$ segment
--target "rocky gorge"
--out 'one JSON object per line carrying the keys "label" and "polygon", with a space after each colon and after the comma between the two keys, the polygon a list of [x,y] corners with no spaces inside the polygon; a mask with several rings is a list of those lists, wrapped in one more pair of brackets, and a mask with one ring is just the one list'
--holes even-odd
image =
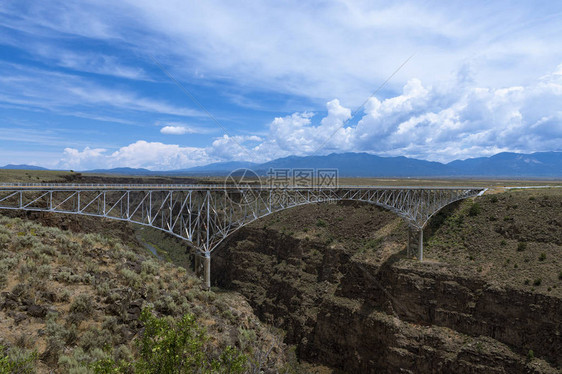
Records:
{"label": "rocky gorge", "polygon": [[[296,344],[299,358],[327,366],[338,372],[422,372],[491,373],[558,372],[562,366],[562,299],[556,284],[548,288],[520,286],[528,282],[507,282],[495,279],[489,269],[485,272],[485,261],[467,259],[464,271],[458,271],[462,264],[436,260],[438,253],[430,253],[430,258],[421,263],[405,257],[405,226],[390,213],[373,207],[340,204],[331,206],[306,207],[243,229],[214,255],[213,271],[215,284],[242,293],[262,320],[286,330],[286,343]],[[467,206],[460,204],[449,212],[449,222],[465,216],[460,232],[477,228],[470,220],[480,219],[489,226],[488,205],[498,210],[498,198],[488,198],[480,202],[485,212],[478,217],[471,217]],[[508,235],[492,227],[489,234],[482,229],[481,238]],[[550,222],[556,226],[559,213],[554,211]],[[550,258],[554,266],[559,266],[558,258]],[[549,207],[558,209],[558,199]],[[347,233],[344,241],[338,230]],[[439,227],[434,234],[440,238]]]}

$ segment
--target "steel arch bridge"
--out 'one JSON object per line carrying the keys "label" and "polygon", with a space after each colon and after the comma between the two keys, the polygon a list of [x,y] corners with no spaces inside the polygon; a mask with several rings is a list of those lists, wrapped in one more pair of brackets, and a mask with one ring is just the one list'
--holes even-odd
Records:
{"label": "steel arch bridge", "polygon": [[52,212],[56,213],[79,214],[132,222],[161,230],[185,240],[198,251],[203,260],[203,273],[206,284],[210,288],[210,260],[212,252],[227,237],[240,228],[260,218],[279,211],[305,204],[346,200],[360,201],[380,206],[393,212],[405,219],[410,228],[408,252],[412,256],[417,248],[419,261],[423,259],[423,229],[431,217],[441,209],[452,202],[483,194],[487,188],[471,187],[432,187],[326,186],[291,186],[277,187],[249,185],[239,186],[210,185],[86,184],[0,184],[0,209]]}

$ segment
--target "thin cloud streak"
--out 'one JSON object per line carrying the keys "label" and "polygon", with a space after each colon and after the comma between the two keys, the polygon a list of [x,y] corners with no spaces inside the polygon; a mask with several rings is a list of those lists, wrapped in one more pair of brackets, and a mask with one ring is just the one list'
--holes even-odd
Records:
{"label": "thin cloud streak", "polygon": [[104,87],[79,76],[36,69],[32,69],[21,65],[8,64],[0,64],[0,82],[2,86],[0,90],[1,100],[8,103],[25,106],[30,106],[53,111],[57,111],[63,114],[68,113],[66,108],[87,107],[95,106],[99,110],[100,106],[124,110],[145,112],[190,117],[199,117],[203,114],[197,110],[179,107],[147,97],[140,96],[136,93],[123,90]]}

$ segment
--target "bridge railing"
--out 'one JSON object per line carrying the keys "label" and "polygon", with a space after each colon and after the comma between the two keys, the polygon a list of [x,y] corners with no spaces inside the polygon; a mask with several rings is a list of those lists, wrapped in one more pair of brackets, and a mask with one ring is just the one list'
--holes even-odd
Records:
{"label": "bridge railing", "polygon": [[303,186],[295,185],[271,185],[249,184],[239,185],[217,184],[80,184],[58,183],[4,183],[0,182],[0,189],[48,189],[59,188],[67,190],[70,189],[110,189],[115,190],[138,189],[161,190],[176,189],[201,190],[242,189],[271,190],[280,190],[284,189],[293,190],[315,190],[322,189],[327,190],[342,189],[365,190],[385,189],[394,190],[406,189],[411,190],[444,190],[471,189],[480,190],[484,189],[483,187],[465,186],[387,186],[343,185],[334,186],[320,185]]}

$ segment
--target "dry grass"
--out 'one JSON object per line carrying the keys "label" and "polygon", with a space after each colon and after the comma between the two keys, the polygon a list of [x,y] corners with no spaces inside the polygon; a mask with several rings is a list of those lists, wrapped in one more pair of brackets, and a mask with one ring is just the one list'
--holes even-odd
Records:
{"label": "dry grass", "polygon": [[[0,169],[0,182],[15,183],[68,182],[78,178],[83,183],[144,183],[148,184],[155,183],[181,183],[222,184],[226,181],[224,176],[196,177],[188,176],[184,177],[164,176],[137,176],[113,174],[85,173],[73,173],[69,171],[50,171],[16,170]],[[338,180],[339,185],[376,186],[471,186],[497,188],[508,186],[562,186],[562,180],[548,179],[514,179],[450,178],[355,178],[343,177]],[[259,184],[258,180],[252,181],[248,182]],[[265,184],[265,176],[260,179]]]}
{"label": "dry grass", "polygon": [[433,179],[401,178],[339,178],[339,185],[354,185],[393,186],[457,186],[480,187],[486,187],[491,188],[509,186],[558,186],[562,185],[562,180],[555,180],[549,179],[543,180],[539,179],[535,180],[511,179],[496,179],[458,178],[437,178]]}
{"label": "dry grass", "polygon": [[61,171],[21,170],[0,169],[0,182],[11,183],[32,183],[55,182],[61,182],[61,183],[65,181],[65,176],[69,176],[73,173]]}
{"label": "dry grass", "polygon": [[135,352],[134,338],[141,327],[138,318],[142,308],[149,307],[158,314],[178,318],[187,313],[193,314],[205,326],[216,349],[238,344],[238,326],[243,325],[255,332],[256,338],[252,350],[276,344],[276,353],[268,364],[281,367],[285,362],[285,347],[278,336],[274,334],[256,318],[247,302],[238,294],[203,291],[201,282],[185,269],[157,259],[144,249],[103,234],[77,234],[19,219],[13,219],[0,216],[0,270],[3,276],[0,285],[0,345],[10,348],[27,341],[25,349],[37,352],[39,359],[35,364],[36,372],[66,372],[70,369],[59,363],[72,361],[72,356],[79,348],[90,359],[103,351],[117,354],[122,351]]}
{"label": "dry grass", "polygon": [[[427,241],[425,247],[425,257],[446,264],[455,272],[469,276],[479,276],[491,282],[506,286],[562,297],[562,280],[560,276],[562,269],[562,190],[556,189],[536,190],[516,190],[484,196],[476,199],[463,202],[446,215],[442,214],[433,219],[432,226],[427,231]],[[471,215],[469,210],[473,204],[478,204],[480,212]]]}

